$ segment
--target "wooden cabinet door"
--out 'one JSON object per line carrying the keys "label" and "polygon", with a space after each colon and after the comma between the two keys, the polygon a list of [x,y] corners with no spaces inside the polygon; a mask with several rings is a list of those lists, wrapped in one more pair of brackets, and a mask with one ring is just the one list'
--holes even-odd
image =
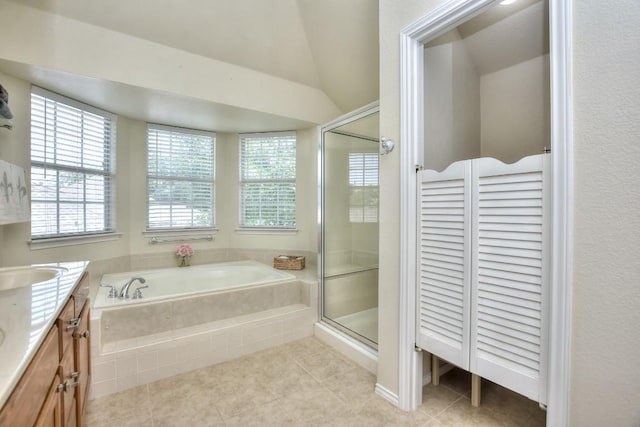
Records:
{"label": "wooden cabinet door", "polygon": [[52,379],[56,374],[58,367],[58,328],[54,325],[46,337],[42,345],[20,380],[8,400],[0,411],[0,426],[23,427],[32,427],[36,421],[43,404],[47,399],[51,386]]}
{"label": "wooden cabinet door", "polygon": [[83,425],[83,417],[85,405],[88,395],[91,377],[90,345],[91,347],[89,322],[90,316],[90,304],[86,302],[81,312],[79,326],[74,336],[75,369],[79,374],[77,392],[76,396],[77,406],[76,413],[79,426]]}
{"label": "wooden cabinet door", "polygon": [[58,387],[61,381],[59,376],[56,374],[49,390],[46,400],[35,423],[35,427],[61,427],[61,416],[62,409],[60,392]]}

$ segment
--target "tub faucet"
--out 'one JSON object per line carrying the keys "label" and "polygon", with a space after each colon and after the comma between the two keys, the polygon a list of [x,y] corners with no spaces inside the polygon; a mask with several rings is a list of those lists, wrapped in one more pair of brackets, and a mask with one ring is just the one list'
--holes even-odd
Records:
{"label": "tub faucet", "polygon": [[133,277],[123,286],[119,294],[119,298],[122,299],[129,299],[129,295],[128,293],[130,286],[137,280],[141,281],[139,282],[143,284],[147,281],[144,278],[140,277]]}

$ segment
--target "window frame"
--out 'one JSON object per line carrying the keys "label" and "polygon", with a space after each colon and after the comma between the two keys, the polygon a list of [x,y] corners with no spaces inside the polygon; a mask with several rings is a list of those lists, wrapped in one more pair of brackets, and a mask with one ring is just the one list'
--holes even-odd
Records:
{"label": "window frame", "polygon": [[[298,223],[297,218],[297,175],[298,171],[297,148],[297,131],[275,131],[272,132],[242,133],[238,135],[238,226],[237,232],[241,233],[255,233],[282,234],[296,232]],[[244,185],[250,183],[289,183],[293,184],[294,196],[293,202],[294,218],[294,223],[290,226],[268,226],[262,225],[258,226],[246,225],[243,209],[243,203]],[[245,179],[243,175],[243,145],[245,139],[258,139],[261,138],[285,137],[293,137],[294,141],[294,161],[295,169],[292,177],[284,179]]]}
{"label": "window frame", "polygon": [[[190,235],[196,232],[201,231],[213,234],[217,231],[216,224],[217,217],[216,212],[216,179],[217,167],[216,163],[217,159],[217,136],[215,132],[196,129],[178,127],[153,123],[147,123],[146,132],[145,157],[146,175],[145,173],[146,196],[145,202],[146,208],[145,230],[142,234],[146,236],[160,235],[177,236]],[[180,182],[206,182],[211,183],[211,224],[207,226],[177,227],[158,227],[154,228],[150,227],[150,218],[149,185],[150,179],[159,179]],[[211,180],[199,179],[192,179],[181,177],[172,176],[150,175],[149,166],[149,132],[151,129],[166,132],[172,132],[190,135],[198,135],[212,138],[212,171]]]}
{"label": "window frame", "polygon": [[[122,235],[116,231],[116,151],[117,115],[112,113],[34,85],[31,89],[30,102],[30,170],[31,178],[29,199],[31,204],[43,202],[53,202],[49,199],[33,199],[33,167],[56,172],[80,173],[84,176],[102,176],[106,181],[102,188],[104,192],[104,215],[104,225],[103,230],[75,232],[60,232],[60,190],[58,186],[55,193],[56,217],[56,233],[33,235],[33,208],[31,212],[30,243],[33,249],[115,240]],[[46,157],[47,149],[47,141],[43,140],[44,157],[43,161],[34,161],[32,152],[33,142],[33,113],[34,95],[44,99],[44,103],[51,101],[69,108],[80,110],[82,114],[87,113],[99,116],[109,122],[108,139],[105,143],[108,147],[108,152],[104,157],[106,166],[101,169],[88,167],[64,165],[48,162]],[[85,219],[82,226],[86,229],[86,206],[90,205],[87,200],[85,191],[81,204],[85,207]],[[45,116],[39,125],[46,129],[49,125]],[[82,154],[79,154],[79,162],[83,163]],[[58,118],[56,114],[56,127]],[[84,139],[81,144],[85,144]]]}

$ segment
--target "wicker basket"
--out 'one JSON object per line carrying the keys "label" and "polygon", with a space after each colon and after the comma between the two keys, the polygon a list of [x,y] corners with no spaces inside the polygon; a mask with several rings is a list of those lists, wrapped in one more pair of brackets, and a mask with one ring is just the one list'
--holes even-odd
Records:
{"label": "wicker basket", "polygon": [[275,257],[273,262],[274,268],[282,270],[301,270],[305,268],[305,256],[280,255]]}

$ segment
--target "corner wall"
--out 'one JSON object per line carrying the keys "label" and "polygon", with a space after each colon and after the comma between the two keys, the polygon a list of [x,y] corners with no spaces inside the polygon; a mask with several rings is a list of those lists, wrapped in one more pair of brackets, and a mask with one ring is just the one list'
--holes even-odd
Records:
{"label": "corner wall", "polygon": [[573,57],[575,204],[574,268],[570,390],[570,418],[572,426],[640,426],[640,330],[640,146],[640,26],[640,3],[631,0],[612,3],[574,0]]}

